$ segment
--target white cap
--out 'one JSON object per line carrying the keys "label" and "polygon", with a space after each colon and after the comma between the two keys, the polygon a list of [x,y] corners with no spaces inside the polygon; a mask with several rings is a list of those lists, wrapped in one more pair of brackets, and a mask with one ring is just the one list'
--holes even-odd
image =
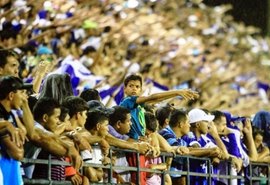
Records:
{"label": "white cap", "polygon": [[188,115],[189,117],[190,123],[195,123],[201,121],[214,121],[212,120],[216,117],[214,115],[210,115],[206,114],[203,110],[199,109],[195,108],[197,109],[191,109],[193,110],[189,111]]}

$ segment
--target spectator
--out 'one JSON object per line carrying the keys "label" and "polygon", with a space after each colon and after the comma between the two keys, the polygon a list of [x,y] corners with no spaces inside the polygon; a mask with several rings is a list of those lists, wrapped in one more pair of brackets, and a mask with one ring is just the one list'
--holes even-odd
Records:
{"label": "spectator", "polygon": [[95,100],[100,101],[101,99],[99,95],[99,92],[95,89],[87,89],[83,91],[82,91],[80,95],[81,99],[82,98],[87,102],[93,100]]}
{"label": "spectator", "polygon": [[[18,123],[16,117],[12,111],[13,109],[17,110],[21,108],[23,100],[27,98],[24,92],[24,89],[28,89],[33,87],[23,83],[19,78],[11,76],[5,76],[0,78],[0,87],[1,91],[0,96],[0,117],[2,121],[1,126],[3,128],[10,128],[10,135],[5,135],[1,139],[1,151],[0,166],[2,171],[3,177],[3,184],[6,185],[10,184],[19,185],[23,183],[19,160],[23,160],[24,151],[23,146],[26,134],[24,126]],[[7,123],[6,122],[12,123],[12,126]]]}
{"label": "spectator", "polygon": [[[170,166],[164,162],[163,164],[162,161],[160,157],[159,158],[160,150],[159,141],[156,134],[157,134],[158,125],[157,120],[154,115],[148,112],[145,113],[146,129],[146,135],[150,140],[150,144],[155,147],[151,154],[146,155],[146,167],[150,168],[151,169],[161,170],[165,170],[169,169]],[[160,174],[151,173],[147,173],[146,178],[147,176],[146,184],[149,185],[153,185],[153,184],[157,185],[161,185],[161,179]],[[165,174],[164,178],[165,182],[166,185],[171,185],[172,183],[169,174]]]}
{"label": "spectator", "polygon": [[[103,138],[108,134],[108,115],[98,110],[94,110],[92,111],[87,113],[87,119],[85,124],[85,128],[93,135],[95,136],[99,136]],[[91,163],[100,164],[102,164],[102,160],[104,163],[108,154],[109,153],[102,153],[100,147],[96,148],[94,148],[93,155],[92,159],[87,160]],[[92,176],[96,177],[97,181],[103,181],[103,172],[102,168],[97,168],[95,172],[88,168],[89,169],[85,172],[87,176]]]}
{"label": "spectator", "polygon": [[72,96],[73,94],[70,76],[67,74],[50,74],[45,80],[40,93],[39,98],[48,97],[50,97],[56,99],[60,104],[63,103],[64,99],[69,96]]}
{"label": "spectator", "polygon": [[13,53],[10,51],[5,50],[1,50],[0,53],[0,59],[1,57],[0,64],[0,76],[12,75],[13,76],[18,77],[19,75],[19,63],[16,57],[15,53]]}
{"label": "spectator", "polygon": [[[127,108],[131,111],[132,123],[131,129],[128,135],[133,139],[135,140],[139,140],[144,138],[146,129],[145,122],[143,104],[148,102],[155,103],[153,102],[158,102],[178,95],[188,99],[192,99],[198,95],[195,92],[187,90],[171,91],[166,92],[157,94],[154,94],[147,97],[140,96],[140,95],[142,91],[142,78],[138,75],[130,75],[125,78],[124,83],[124,91],[126,95],[126,97],[119,105]],[[140,181],[142,185],[144,185],[146,181],[145,177],[145,173],[141,173],[141,177]],[[141,163],[142,167],[144,167],[145,161],[144,156],[140,156]],[[136,181],[135,174],[133,173],[131,174],[132,178],[132,182],[135,183]],[[130,160],[134,160],[135,158],[134,156],[130,156]],[[133,161],[132,163],[136,166],[136,161]],[[128,160],[131,165],[131,161],[130,162],[128,158]]]}

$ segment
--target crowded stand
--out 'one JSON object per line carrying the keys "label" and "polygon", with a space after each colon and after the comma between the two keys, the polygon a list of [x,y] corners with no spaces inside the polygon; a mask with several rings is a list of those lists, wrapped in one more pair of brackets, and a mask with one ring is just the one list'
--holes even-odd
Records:
{"label": "crowded stand", "polygon": [[75,0],[6,0],[0,2],[0,150],[0,185],[42,184],[43,180],[51,184],[65,183],[75,185],[103,184],[178,185],[224,185],[228,184],[237,185],[251,184],[262,185],[269,183],[270,146],[269,75],[270,56],[268,52],[270,47],[270,38],[261,36],[260,29],[237,22],[227,12],[233,8],[230,4],[210,8],[200,0],[103,0],[97,1]]}

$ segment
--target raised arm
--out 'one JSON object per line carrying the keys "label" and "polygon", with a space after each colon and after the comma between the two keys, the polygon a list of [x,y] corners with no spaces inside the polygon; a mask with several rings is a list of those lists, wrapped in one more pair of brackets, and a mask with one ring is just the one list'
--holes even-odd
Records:
{"label": "raised arm", "polygon": [[251,161],[257,161],[258,157],[258,153],[253,139],[252,132],[252,128],[250,119],[247,118],[244,125],[243,132],[245,134],[246,140],[246,145],[248,149],[248,154]]}
{"label": "raised arm", "polygon": [[189,89],[184,89],[182,90],[174,90],[158,93],[153,94],[149,96],[142,96],[137,98],[136,102],[137,104],[146,103],[154,103],[158,102],[171,98],[178,96],[182,96],[184,99],[189,100],[195,99],[198,98],[198,93]]}

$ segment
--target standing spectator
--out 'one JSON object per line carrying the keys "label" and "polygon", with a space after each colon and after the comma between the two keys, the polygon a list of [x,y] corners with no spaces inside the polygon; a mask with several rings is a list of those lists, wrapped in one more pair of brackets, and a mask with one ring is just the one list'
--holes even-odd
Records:
{"label": "standing spectator", "polygon": [[[113,107],[114,111],[109,117],[109,133],[113,136],[119,139],[130,142],[131,144],[134,142],[129,140],[129,136],[125,134],[127,134],[130,130],[131,126],[131,118],[130,111],[127,109],[123,107],[119,106],[115,106]],[[129,171],[123,170],[115,170],[115,175],[118,182],[122,183],[126,182],[130,182],[130,175]],[[116,156],[115,165],[118,166],[128,166],[128,163],[124,152],[116,152]]]}
{"label": "standing spectator", "polygon": [[10,131],[12,135],[20,135],[20,137],[16,137],[17,141],[14,140],[10,135],[6,135],[1,138],[1,145],[0,143],[1,148],[0,167],[2,171],[3,175],[3,184],[6,185],[12,184],[17,185],[22,185],[22,177],[20,168],[20,164],[19,160],[22,160],[24,153],[23,147],[25,136],[25,129],[23,125],[19,125],[18,120],[12,111],[13,109],[18,110],[22,107],[23,100],[26,96],[24,90],[33,87],[23,83],[19,78],[11,76],[5,76],[0,78],[0,90],[1,88],[0,97],[0,119],[2,120],[1,124],[1,128],[5,123],[4,121],[10,122],[13,126],[8,125],[14,131]]}

